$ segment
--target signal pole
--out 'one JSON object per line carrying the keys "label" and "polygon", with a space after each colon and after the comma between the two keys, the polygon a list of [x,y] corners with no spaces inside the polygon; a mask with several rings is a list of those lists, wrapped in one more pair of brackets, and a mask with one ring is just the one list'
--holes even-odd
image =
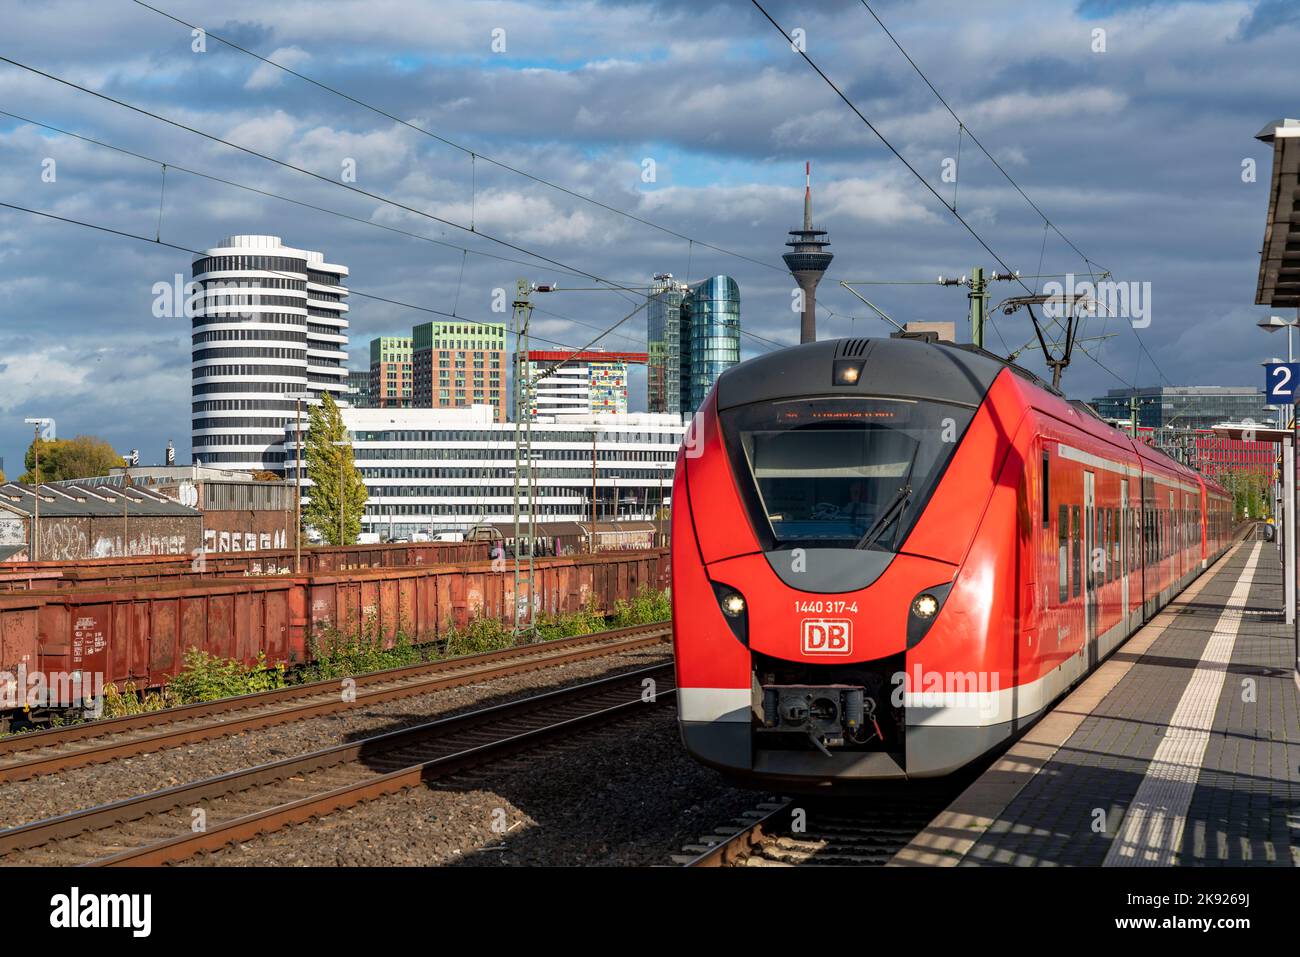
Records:
{"label": "signal pole", "polygon": [[985,280],[983,267],[975,266],[972,270],[968,298],[970,302],[970,319],[973,344],[980,348],[984,348],[984,328],[987,317],[988,299],[987,285]]}
{"label": "signal pole", "polygon": [[[517,642],[525,618],[521,602],[521,585],[527,581],[527,628],[531,632],[533,622],[534,594],[534,524],[535,484],[532,463],[531,434],[532,411],[531,398],[531,372],[526,368],[528,348],[528,329],[533,305],[530,300],[531,283],[521,278],[517,283],[517,294],[513,304],[512,325],[515,336],[515,448],[513,488],[514,535],[514,637]],[[527,470],[523,477],[527,511],[527,531],[529,543],[525,576],[522,551],[520,514],[521,500],[521,472]]]}
{"label": "signal pole", "polygon": [[985,348],[984,331],[988,316],[989,283],[993,281],[1018,281],[1020,272],[1006,273],[993,272],[986,280],[983,266],[972,267],[970,277],[951,278],[939,277],[938,284],[946,286],[966,285],[970,288],[968,298],[970,302],[969,315],[971,331],[971,343],[982,349]]}

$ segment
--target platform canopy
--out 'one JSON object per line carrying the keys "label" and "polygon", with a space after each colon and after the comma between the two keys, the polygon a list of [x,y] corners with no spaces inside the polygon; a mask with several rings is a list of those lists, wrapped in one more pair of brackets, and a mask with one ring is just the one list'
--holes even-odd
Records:
{"label": "platform canopy", "polygon": [[1300,119],[1280,119],[1268,125],[1256,135],[1257,139],[1273,145],[1273,162],[1267,222],[1261,256],[1256,303],[1281,308],[1300,308],[1300,193]]}
{"label": "platform canopy", "polygon": [[1261,442],[1284,443],[1289,443],[1294,435],[1291,429],[1280,429],[1273,426],[1258,425],[1251,423],[1222,423],[1212,426],[1211,430],[1217,435],[1230,439]]}

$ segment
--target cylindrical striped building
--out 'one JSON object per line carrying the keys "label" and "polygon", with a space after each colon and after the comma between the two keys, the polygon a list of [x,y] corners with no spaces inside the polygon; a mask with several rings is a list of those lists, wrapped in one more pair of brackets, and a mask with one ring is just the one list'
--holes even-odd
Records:
{"label": "cylindrical striped building", "polygon": [[195,463],[239,470],[284,472],[284,425],[294,417],[294,394],[305,393],[316,399],[326,391],[340,401],[346,394],[348,328],[345,280],[348,268],[324,262],[323,253],[286,247],[277,236],[241,235],[227,238],[195,259],[193,264],[192,353],[192,455]]}

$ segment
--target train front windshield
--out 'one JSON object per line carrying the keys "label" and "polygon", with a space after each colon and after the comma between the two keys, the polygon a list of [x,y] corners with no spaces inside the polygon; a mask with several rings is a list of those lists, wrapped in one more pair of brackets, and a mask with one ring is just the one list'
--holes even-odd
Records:
{"label": "train front windshield", "polygon": [[892,549],[895,542],[901,542],[930,495],[973,415],[972,408],[927,400],[829,397],[758,403],[722,412],[721,422],[729,453],[754,525],[768,550],[798,547],[864,547]]}

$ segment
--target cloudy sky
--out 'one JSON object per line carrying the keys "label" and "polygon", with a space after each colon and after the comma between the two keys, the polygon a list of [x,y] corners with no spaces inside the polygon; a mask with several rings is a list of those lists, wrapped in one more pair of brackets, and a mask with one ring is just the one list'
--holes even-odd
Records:
{"label": "cloudy sky", "polygon": [[[54,416],[60,435],[98,434],[154,463],[170,437],[189,461],[189,321],[153,317],[154,284],[188,277],[190,255],[152,240],[198,250],[234,233],[274,234],[350,267],[353,290],[476,319],[492,319],[492,292],[521,278],[591,287],[577,272],[638,286],[660,271],[693,280],[725,271],[741,284],[745,356],[798,339],[782,245],[800,218],[804,160],[813,161],[815,221],[829,232],[835,259],[820,291],[822,337],[889,333],[838,281],[894,281],[860,290],[898,320],[965,320],[964,291],[924,282],[999,264],[746,0],[551,2],[544,0],[257,0],[150,0],[158,7],[435,134],[421,133],[208,38],[202,51],[189,28],[129,0],[5,0],[0,5],[0,55],[325,177],[318,180],[0,61],[0,110],[139,154],[133,157],[0,114],[0,201],[147,238],[148,243],[0,208],[0,455],[11,478],[30,437],[24,416]],[[1300,5],[1287,0],[1184,2],[1109,0],[876,0],[871,5],[968,128],[1086,260],[1052,229],[975,146],[858,0],[764,0],[767,10],[918,172],[959,212],[1002,262],[1030,277],[1110,269],[1116,280],[1150,285],[1150,324],[1136,333],[1127,320],[1089,319],[1085,335],[1100,336],[1065,374],[1066,391],[1084,399],[1124,384],[1256,384],[1261,360],[1286,348],[1252,326],[1268,310],[1253,305],[1272,150],[1252,137],[1269,121],[1298,114]],[[533,328],[542,337],[579,347],[632,308],[615,293],[570,291],[540,301]],[[353,368],[368,367],[366,342],[433,317],[406,307],[352,298]],[[1033,338],[1026,318],[999,316],[986,344],[1005,355]],[[645,347],[643,312],[601,342],[611,348]],[[355,217],[353,221],[169,168],[163,162]],[[360,187],[383,201],[338,186],[350,160]],[[644,408],[644,376],[636,377],[633,408]],[[942,177],[961,145],[956,183]],[[998,283],[993,301],[1025,290]],[[1242,176],[1245,160],[1259,163],[1254,183]],[[1032,349],[1021,360],[1042,369]]]}

